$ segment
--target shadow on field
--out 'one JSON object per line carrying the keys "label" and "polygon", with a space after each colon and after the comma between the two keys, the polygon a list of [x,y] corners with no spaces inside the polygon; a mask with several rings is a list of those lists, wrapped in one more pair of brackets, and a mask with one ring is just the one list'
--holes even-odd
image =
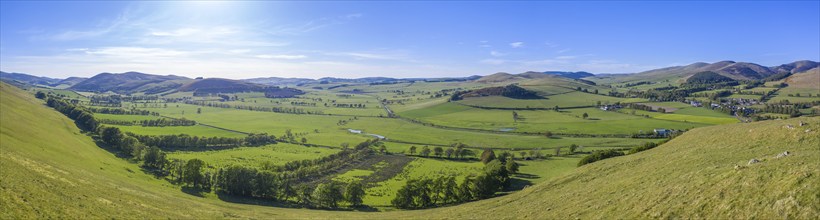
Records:
{"label": "shadow on field", "polygon": [[181,191],[187,194],[199,197],[203,197],[204,199],[205,194],[209,192],[209,191],[198,188],[186,186],[181,187]]}
{"label": "shadow on field", "polygon": [[275,201],[263,199],[246,197],[242,196],[236,196],[217,192],[216,194],[219,199],[226,202],[242,204],[251,205],[266,206],[286,208],[305,208],[322,210],[333,211],[351,211],[372,212],[376,212],[379,210],[373,207],[364,205],[355,207],[331,209],[318,208],[312,207],[290,202]]}
{"label": "shadow on field", "polygon": [[[525,187],[533,184],[531,181],[518,178],[511,178],[510,180],[510,184],[508,188],[509,191],[516,191],[524,189]],[[535,175],[530,175],[533,176]]]}
{"label": "shadow on field", "polygon": [[292,203],[275,201],[262,199],[253,198],[241,196],[236,196],[218,192],[216,194],[219,199],[226,202],[227,202],[252,205],[267,206],[281,207],[290,208],[300,208],[304,206]]}

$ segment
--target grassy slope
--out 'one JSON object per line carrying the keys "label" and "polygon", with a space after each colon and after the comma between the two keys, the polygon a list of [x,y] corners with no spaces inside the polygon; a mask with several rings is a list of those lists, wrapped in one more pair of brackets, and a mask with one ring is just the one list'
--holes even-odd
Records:
{"label": "grassy slope", "polygon": [[[817,218],[820,212],[820,156],[818,152],[820,117],[728,125],[695,129],[664,145],[649,151],[594,163],[509,196],[440,209],[379,213],[339,212],[276,208],[225,203],[215,199],[201,198],[182,193],[178,189],[139,171],[137,166],[117,158],[95,146],[90,138],[81,134],[69,119],[48,108],[21,91],[2,83],[0,95],[0,144],[0,218],[34,218],[52,217],[75,218],[105,217],[236,218],[527,218],[598,218],[673,217],[678,216],[724,218]],[[786,124],[796,125],[798,120],[806,121],[810,126],[785,129]],[[772,156],[787,149],[793,156],[777,159]],[[750,158],[762,159],[762,163],[745,165]]]}

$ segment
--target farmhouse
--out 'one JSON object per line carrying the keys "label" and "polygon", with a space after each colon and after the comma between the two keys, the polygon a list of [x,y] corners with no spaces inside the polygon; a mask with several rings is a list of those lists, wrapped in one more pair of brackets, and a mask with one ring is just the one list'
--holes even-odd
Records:
{"label": "farmhouse", "polygon": [[600,107],[601,110],[606,111],[612,111],[622,108],[622,106],[618,105],[604,105]]}
{"label": "farmhouse", "polygon": [[661,128],[659,129],[654,129],[654,133],[659,136],[668,136],[671,132],[670,130]]}

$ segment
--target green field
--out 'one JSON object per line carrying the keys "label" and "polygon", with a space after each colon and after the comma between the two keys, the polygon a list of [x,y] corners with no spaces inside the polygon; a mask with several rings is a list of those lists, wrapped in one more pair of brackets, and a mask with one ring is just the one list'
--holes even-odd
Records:
{"label": "green field", "polygon": [[617,102],[625,103],[646,101],[639,99],[629,99],[606,96],[580,92],[570,92],[570,93],[548,96],[544,99],[515,99],[498,96],[494,96],[467,98],[458,102],[466,105],[499,108],[553,108],[556,106],[563,108],[585,106],[595,106],[599,101],[603,104],[614,104]]}
{"label": "green field", "polygon": [[[402,116],[438,125],[463,128],[479,128],[487,130],[502,131],[540,133],[547,131],[563,134],[632,134],[657,128],[677,129],[681,130],[704,126],[704,120],[691,120],[695,123],[685,123],[680,120],[660,120],[601,110],[597,108],[591,108],[569,109],[558,112],[550,110],[523,110],[519,111],[507,110],[491,110],[475,108],[451,103],[445,103],[431,107],[399,113]],[[518,115],[517,119],[513,119],[513,112]],[[585,113],[589,115],[586,119],[581,116]]]}
{"label": "green field", "polygon": [[277,143],[277,144],[255,147],[242,147],[220,150],[198,151],[191,152],[189,151],[175,151],[168,154],[169,158],[188,160],[196,158],[205,161],[209,166],[216,167],[224,167],[232,165],[239,165],[251,167],[259,167],[263,163],[270,163],[276,165],[282,165],[290,161],[309,160],[320,158],[340,151],[337,149],[332,149],[317,147],[307,147],[299,145],[284,143]]}

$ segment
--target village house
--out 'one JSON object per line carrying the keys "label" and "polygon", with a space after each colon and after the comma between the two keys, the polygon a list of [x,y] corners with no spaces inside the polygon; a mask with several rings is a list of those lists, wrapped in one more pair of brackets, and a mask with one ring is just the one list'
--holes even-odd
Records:
{"label": "village house", "polygon": [[654,129],[654,133],[659,136],[668,136],[671,132],[670,130],[661,128],[659,129]]}

